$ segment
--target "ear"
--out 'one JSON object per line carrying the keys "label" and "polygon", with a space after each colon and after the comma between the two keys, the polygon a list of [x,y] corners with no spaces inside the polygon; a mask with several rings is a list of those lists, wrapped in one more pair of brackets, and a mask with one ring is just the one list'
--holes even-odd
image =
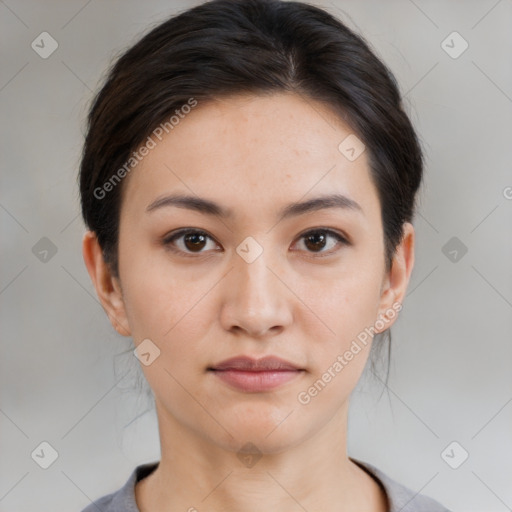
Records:
{"label": "ear", "polygon": [[109,266],[105,263],[102,250],[95,233],[91,231],[87,231],[83,237],[82,246],[83,258],[99,299],[111,323],[118,333],[124,336],[130,336],[131,333],[127,319],[124,301],[119,281],[111,272]]}
{"label": "ear", "polygon": [[389,328],[395,321],[398,315],[395,313],[401,309],[414,264],[414,250],[415,234],[414,229],[411,223],[407,222],[403,224],[403,236],[399,244],[396,249],[392,262],[391,269],[387,272],[382,284],[378,318],[384,324],[383,328],[375,332],[382,332]]}

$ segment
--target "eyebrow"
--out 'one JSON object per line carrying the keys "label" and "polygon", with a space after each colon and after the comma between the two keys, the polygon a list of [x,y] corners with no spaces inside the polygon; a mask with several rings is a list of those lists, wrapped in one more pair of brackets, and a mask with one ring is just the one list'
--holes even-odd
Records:
{"label": "eyebrow", "polygon": [[[204,214],[222,218],[232,218],[234,214],[232,210],[226,208],[210,200],[196,196],[192,196],[180,194],[173,194],[158,198],[146,207],[146,212],[151,212],[164,207],[176,207],[188,209]],[[341,209],[364,213],[362,207],[355,201],[347,196],[340,194],[333,194],[320,196],[306,201],[292,203],[283,208],[278,214],[279,220],[297,216],[325,209],[339,208]]]}

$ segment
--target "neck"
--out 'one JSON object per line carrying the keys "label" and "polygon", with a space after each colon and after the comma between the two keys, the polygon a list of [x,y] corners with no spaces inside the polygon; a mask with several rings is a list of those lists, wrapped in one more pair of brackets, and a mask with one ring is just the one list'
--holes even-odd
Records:
{"label": "neck", "polygon": [[372,477],[349,459],[346,453],[346,442],[347,406],[332,418],[324,428],[299,444],[281,451],[271,447],[271,443],[258,440],[261,452],[241,453],[228,445],[234,440],[227,437],[225,445],[202,437],[169,415],[157,404],[162,456],[157,469],[136,485],[135,493],[140,512],[158,510],[175,510],[220,512],[226,510],[236,510],[240,512],[258,512],[262,510],[279,510],[283,512],[302,510],[321,510],[325,512],[347,512],[355,510],[363,512],[387,512],[387,505],[384,492]]}

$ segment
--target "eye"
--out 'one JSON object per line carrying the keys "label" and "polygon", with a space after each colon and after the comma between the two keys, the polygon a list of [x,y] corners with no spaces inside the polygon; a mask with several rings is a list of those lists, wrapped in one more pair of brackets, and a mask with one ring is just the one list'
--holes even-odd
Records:
{"label": "eye", "polygon": [[[164,238],[163,244],[172,251],[184,256],[192,256],[195,254],[199,255],[207,252],[208,246],[208,241],[212,242],[210,249],[215,250],[218,245],[210,235],[203,231],[195,229],[182,229],[171,234]],[[306,252],[327,256],[336,251],[336,245],[350,245],[346,238],[340,234],[332,230],[323,228],[318,228],[309,231],[301,235],[299,240],[304,243]]]}
{"label": "eye", "polygon": [[192,229],[183,229],[166,237],[163,241],[164,245],[174,252],[179,253],[185,256],[189,256],[193,254],[200,254],[204,253],[203,249],[208,246],[208,240],[213,241],[213,240],[208,234],[203,231]]}
{"label": "eye", "polygon": [[[314,253],[321,253],[321,256],[327,256],[335,252],[337,245],[349,245],[349,243],[345,237],[338,233],[329,229],[321,228],[317,228],[317,229],[309,231],[301,235],[299,240],[303,242],[307,252]],[[328,242],[330,238],[332,242]],[[327,247],[327,250],[323,250]]]}

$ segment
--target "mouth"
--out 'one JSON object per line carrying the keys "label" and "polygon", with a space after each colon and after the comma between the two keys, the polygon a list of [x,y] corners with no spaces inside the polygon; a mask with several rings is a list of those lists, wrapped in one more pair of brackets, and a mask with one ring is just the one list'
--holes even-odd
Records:
{"label": "mouth", "polygon": [[268,356],[261,359],[256,359],[246,356],[240,356],[226,360],[207,369],[222,381],[231,387],[244,392],[262,392],[274,389],[296,378],[304,373],[305,369],[283,359],[272,356]]}

